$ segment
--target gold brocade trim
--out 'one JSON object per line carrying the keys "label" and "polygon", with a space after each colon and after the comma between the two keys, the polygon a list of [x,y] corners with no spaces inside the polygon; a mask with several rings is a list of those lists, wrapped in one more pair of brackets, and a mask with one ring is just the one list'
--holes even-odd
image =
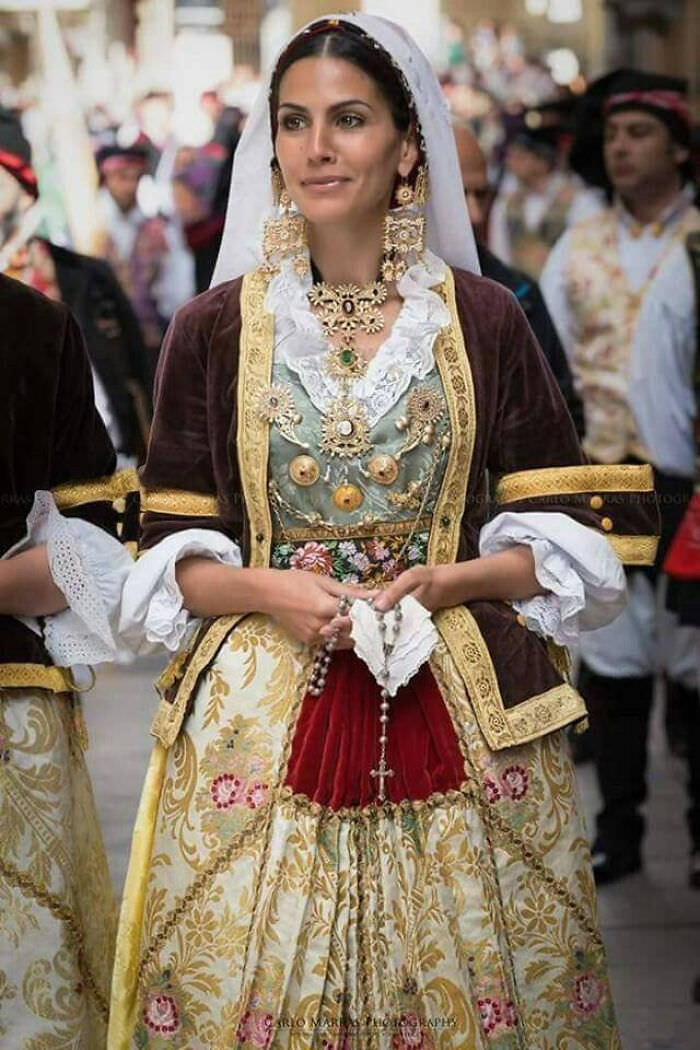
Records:
{"label": "gold brocade trim", "polygon": [[500,504],[555,495],[576,494],[591,492],[654,492],[653,469],[648,465],[628,465],[585,465],[543,468],[516,472],[502,477],[496,486],[495,501]]}
{"label": "gold brocade trim", "polygon": [[141,489],[141,511],[148,512],[198,517],[215,517],[219,515],[217,497],[184,490],[149,490]]}
{"label": "gold brocade trim", "polygon": [[125,469],[112,475],[94,479],[89,481],[63,484],[58,486],[51,491],[58,509],[63,510],[89,503],[104,501],[113,502],[131,492],[139,490],[138,476],[135,469]]}
{"label": "gold brocade trim", "polygon": [[587,712],[584,700],[571,685],[564,683],[519,703],[504,713],[512,736],[517,745],[526,743],[563,727],[586,716]]}
{"label": "gold brocade trim", "polygon": [[306,540],[343,539],[370,538],[402,536],[408,535],[414,532],[429,531],[433,516],[425,516],[417,521],[413,519],[395,522],[380,522],[333,527],[327,526],[302,527],[292,528],[285,526],[284,531],[274,530],[273,539],[279,542],[283,540],[300,541]]}
{"label": "gold brocade trim", "polygon": [[268,281],[262,270],[244,276],[241,292],[241,326],[237,402],[238,413],[237,434],[237,451],[243,500],[248,516],[250,531],[249,567],[269,567],[272,534],[271,516],[267,490],[267,480],[270,426],[256,408],[260,392],[270,385],[274,350],[274,316],[265,310],[264,304]]}
{"label": "gold brocade trim", "polygon": [[498,750],[512,746],[519,742],[515,737],[505,711],[491,657],[480,630],[471,612],[464,605],[441,610],[434,614],[434,622],[445,642],[466,688],[480,728],[491,750]]}
{"label": "gold brocade trim", "polygon": [[479,725],[489,747],[494,750],[520,745],[561,728],[585,716],[587,712],[584,701],[573,687],[566,682],[518,703],[511,708],[504,707],[494,667],[487,647],[477,623],[467,608],[459,606],[436,613],[434,619],[464,682]]}
{"label": "gold brocade trim", "polygon": [[55,894],[40,887],[28,873],[21,871],[7,859],[0,857],[0,875],[11,885],[15,886],[27,897],[32,899],[45,908],[56,918],[63,923],[68,939],[74,947],[76,953],[79,971],[84,985],[92,997],[102,1019],[107,1022],[109,1014],[108,1000],[100,991],[87,959],[84,935],[79,921],[70,907]]}
{"label": "gold brocade trim", "polygon": [[276,800],[280,808],[285,814],[309,816],[320,820],[321,825],[336,822],[349,822],[373,825],[383,820],[400,818],[404,815],[431,811],[453,804],[468,802],[475,803],[476,797],[473,789],[466,780],[458,789],[452,789],[446,792],[436,792],[421,800],[403,799],[398,802],[371,803],[362,807],[340,807],[335,809],[314,801],[304,794],[296,793],[287,784],[280,788]]}
{"label": "gold brocade trim", "polygon": [[621,562],[627,565],[653,565],[656,559],[659,542],[659,536],[649,536],[618,535],[611,533],[600,532],[610,543]]}
{"label": "gold brocade trim", "polygon": [[442,382],[448,409],[452,439],[441,487],[436,503],[427,554],[427,565],[448,564],[456,562],[461,524],[464,511],[476,434],[476,404],[472,374],[457,308],[453,273],[448,266],[445,281],[440,290],[450,312],[451,321],[449,326],[440,330],[434,345],[435,362]]}
{"label": "gold brocade trim", "polygon": [[[200,642],[185,672],[181,676],[181,670],[189,654],[188,649],[176,654],[160,676],[158,683],[162,689],[169,688],[182,678],[172,703],[162,697],[152,722],[150,732],[166,749],[170,748],[177,738],[186,715],[190,697],[200,674],[214,658],[229,631],[248,614],[237,614],[219,617],[215,619]],[[193,644],[197,642],[199,636],[196,634]]]}
{"label": "gold brocade trim", "polygon": [[33,663],[0,663],[0,688],[39,688],[48,690],[55,693],[71,692],[75,689],[72,677],[68,669],[54,666],[49,666]]}

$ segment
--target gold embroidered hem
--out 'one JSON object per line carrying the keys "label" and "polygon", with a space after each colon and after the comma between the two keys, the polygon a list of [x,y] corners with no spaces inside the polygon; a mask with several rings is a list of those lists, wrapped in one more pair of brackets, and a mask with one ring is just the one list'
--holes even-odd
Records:
{"label": "gold embroidered hem", "polygon": [[656,536],[630,536],[604,532],[603,534],[607,538],[621,562],[628,565],[654,565],[656,558],[660,538]]}
{"label": "gold embroidered hem", "polygon": [[[435,623],[467,688],[480,729],[489,747],[495,751],[523,744],[568,725],[585,717],[587,713],[584,701],[578,692],[567,682],[525,700],[508,709],[504,705],[495,670],[486,644],[475,620],[468,608],[460,606],[439,611],[434,617]],[[562,674],[566,674],[566,662],[560,651],[552,656],[553,661],[562,660]]]}
{"label": "gold embroidered hem", "polygon": [[496,485],[495,500],[499,504],[541,497],[594,492],[654,492],[653,470],[648,464],[636,465],[624,464],[620,465],[586,465],[536,469],[518,472],[503,476]]}
{"label": "gold embroidered hem", "polygon": [[274,529],[272,539],[277,540],[301,541],[310,540],[322,541],[326,539],[381,538],[399,536],[405,536],[418,531],[429,530],[433,518],[429,516],[418,519],[411,519],[403,521],[375,522],[350,526],[320,527],[293,527],[285,526],[284,530]]}
{"label": "gold embroidered hem", "polygon": [[78,730],[78,702],[70,695],[52,695],[44,690],[0,691],[0,906],[0,1044],[9,1048],[39,1047],[51,1050],[82,1046],[94,1050],[104,1047],[108,1013],[109,981],[114,944],[116,907]]}
{"label": "gold embroidered hem", "polygon": [[374,809],[329,810],[288,789],[285,778],[309,672],[309,653],[270,619],[255,613],[231,628],[197,687],[180,736],[168,751],[156,744],[137,819],[119,933],[108,1050],[319,1050],[322,1046],[355,1050],[438,1050],[493,1045],[502,1050],[548,1050],[552,1045],[620,1050],[597,918],[588,851],[566,741],[557,733],[496,754],[487,746],[461,675],[445,644],[439,643],[430,664],[453,724],[464,761],[462,789]]}
{"label": "gold embroidered hem", "polygon": [[453,563],[456,559],[477,428],[475,392],[472,375],[457,307],[453,274],[449,267],[441,292],[450,312],[451,324],[440,330],[434,344],[434,354],[447,402],[451,434],[460,434],[460,440],[451,443],[440,492],[436,503],[429,542],[427,563],[431,565]]}
{"label": "gold embroidered hem", "polygon": [[110,476],[93,480],[88,482],[70,483],[56,487],[52,492],[57,508],[63,510],[90,503],[104,501],[113,502],[131,493],[139,490],[138,476],[135,469],[125,469]]}
{"label": "gold embroidered hem", "polygon": [[201,517],[218,517],[218,501],[216,497],[182,490],[149,490],[141,489],[141,511],[146,512]]}
{"label": "gold embroidered hem", "polygon": [[71,692],[74,688],[73,678],[69,670],[65,668],[28,663],[0,663],[0,688],[11,689],[45,689],[55,693],[62,693]]}

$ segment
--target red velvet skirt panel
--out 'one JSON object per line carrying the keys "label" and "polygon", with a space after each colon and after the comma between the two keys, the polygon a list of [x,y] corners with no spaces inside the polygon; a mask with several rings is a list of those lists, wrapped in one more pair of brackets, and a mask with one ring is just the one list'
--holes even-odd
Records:
{"label": "red velvet skirt panel", "polygon": [[[293,791],[332,809],[367,806],[377,799],[377,784],[371,773],[379,759],[379,688],[368,669],[350,649],[334,653],[322,694],[318,698],[306,693],[295,730],[286,782]],[[391,702],[387,752],[388,764],[395,774],[387,780],[387,800],[395,803],[406,799],[423,800],[434,794],[458,789],[465,780],[464,762],[451,718],[431,670],[426,663]]]}

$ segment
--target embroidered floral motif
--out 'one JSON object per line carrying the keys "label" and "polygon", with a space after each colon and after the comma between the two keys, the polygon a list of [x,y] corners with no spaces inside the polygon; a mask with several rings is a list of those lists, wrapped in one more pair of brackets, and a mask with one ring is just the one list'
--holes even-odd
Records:
{"label": "embroidered floral motif", "polygon": [[568,1022],[570,1033],[580,1040],[586,1039],[587,1045],[595,1045],[609,1029],[614,1020],[614,1013],[605,972],[604,960],[601,952],[576,948],[573,952],[568,970],[550,984],[543,998],[554,1005],[555,1012]]}
{"label": "embroidered floral motif", "polygon": [[486,997],[477,1001],[483,1030],[486,1036],[491,1040],[499,1037],[507,1030],[515,1028],[516,1024],[516,1014],[514,1004],[509,1000]]}
{"label": "embroidered floral motif", "polygon": [[230,834],[245,817],[245,811],[257,809],[268,801],[270,764],[267,749],[259,736],[251,733],[248,721],[238,716],[223,729],[206,750],[202,760],[202,770],[208,786],[199,789],[197,803],[202,815],[202,831],[219,839]]}
{"label": "embroidered floral motif", "polygon": [[501,774],[500,781],[501,789],[503,794],[514,801],[519,801],[523,799],[527,793],[529,782],[529,776],[526,768],[521,765],[510,765],[504,769]]}
{"label": "embroidered floral motif", "polygon": [[186,1023],[182,991],[173,984],[171,969],[164,969],[150,986],[145,994],[139,1020],[134,1032],[134,1042],[138,1050],[147,1050],[147,1048],[180,1048],[186,1045],[188,1033],[191,1033],[191,1026]]}
{"label": "embroidered floral motif", "polygon": [[424,530],[415,535],[399,561],[405,541],[403,537],[378,539],[368,538],[339,540],[309,541],[297,544],[286,542],[277,543],[272,549],[272,567],[299,569],[333,577],[345,583],[378,583],[395,577],[400,571],[417,564],[425,564],[429,534]]}
{"label": "embroidered floral motif", "polygon": [[262,1011],[249,1009],[243,1014],[237,1030],[237,1039],[242,1046],[252,1046],[266,1050],[270,1045],[273,1033],[273,1015]]}
{"label": "embroidered floral motif", "polygon": [[333,566],[333,558],[325,544],[313,541],[309,541],[293,553],[289,561],[289,568],[313,572],[323,575],[331,575]]}
{"label": "embroidered floral motif", "polygon": [[577,977],[574,982],[572,1006],[575,1012],[586,1018],[595,1013],[602,1004],[605,994],[605,985],[590,972]]}
{"label": "embroidered floral motif", "polygon": [[434,1043],[429,1033],[424,1029],[422,1020],[415,1010],[408,1010],[400,1015],[398,1022],[398,1031],[392,1036],[392,1049],[397,1050],[432,1050]]}
{"label": "embroidered floral motif", "polygon": [[147,999],[143,1014],[143,1019],[146,1026],[153,1033],[167,1037],[173,1035],[180,1030],[180,1013],[175,999],[169,995],[151,993]]}
{"label": "embroidered floral motif", "polygon": [[538,814],[538,806],[544,797],[542,783],[534,777],[531,770],[523,763],[504,762],[492,754],[487,758],[482,767],[482,783],[485,796],[489,804],[497,804],[503,809],[508,811],[508,820],[520,833],[527,834],[532,829],[534,835]]}

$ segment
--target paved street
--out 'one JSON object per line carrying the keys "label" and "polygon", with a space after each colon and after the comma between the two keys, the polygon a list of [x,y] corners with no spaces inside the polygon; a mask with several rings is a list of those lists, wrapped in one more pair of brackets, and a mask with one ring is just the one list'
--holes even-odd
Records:
{"label": "paved street", "polygon": [[[690,991],[694,976],[700,973],[700,893],[686,889],[686,844],[684,820],[683,764],[667,756],[658,727],[653,738],[651,775],[652,793],[648,809],[650,829],[646,846],[646,871],[600,893],[600,910],[625,1050],[697,1050],[700,1045],[700,1007],[691,1004]],[[88,756],[112,871],[118,889],[125,875],[129,837],[150,747],[149,724],[157,701],[152,685],[162,661],[150,659],[128,668],[109,667],[101,670],[97,686],[84,700],[91,740]],[[587,812],[592,817],[597,799],[590,766],[581,771],[581,787]]]}

